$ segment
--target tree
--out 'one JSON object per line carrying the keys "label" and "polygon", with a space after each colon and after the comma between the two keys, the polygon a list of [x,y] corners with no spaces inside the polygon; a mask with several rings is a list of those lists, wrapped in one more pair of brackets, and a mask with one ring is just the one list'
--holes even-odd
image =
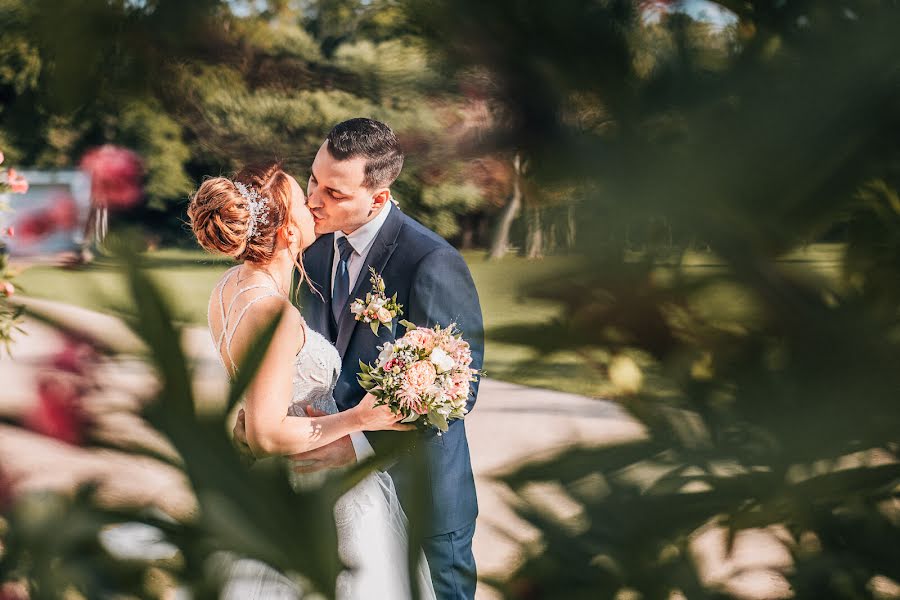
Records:
{"label": "tree", "polygon": [[[342,119],[363,115],[385,120],[397,130],[410,155],[395,194],[408,212],[450,237],[460,234],[459,220],[484,212],[484,195],[472,185],[453,185],[462,163],[453,158],[446,132],[456,130],[465,119],[465,102],[454,89],[455,81],[442,78],[398,2],[227,2],[204,0],[180,11],[170,0],[146,3],[65,0],[52,8],[43,0],[33,3],[11,0],[0,5],[8,33],[0,42],[0,95],[5,101],[0,118],[0,138],[12,159],[39,167],[56,168],[77,165],[84,151],[107,142],[127,146],[143,155],[147,166],[146,193],[151,209],[164,211],[175,222],[181,215],[184,200],[202,176],[237,170],[240,163],[280,158],[302,178],[329,128]],[[130,218],[159,222],[161,218],[135,213]]]}
{"label": "tree", "polygon": [[513,182],[513,187],[507,203],[503,209],[491,247],[489,257],[494,260],[502,258],[508,251],[510,244],[510,229],[522,206],[522,182],[523,168],[521,156],[517,153],[512,160]]}

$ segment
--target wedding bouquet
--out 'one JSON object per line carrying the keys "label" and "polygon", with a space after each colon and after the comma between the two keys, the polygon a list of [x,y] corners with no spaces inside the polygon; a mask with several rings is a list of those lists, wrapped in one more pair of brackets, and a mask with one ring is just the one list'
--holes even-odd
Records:
{"label": "wedding bouquet", "polygon": [[470,367],[472,360],[470,346],[452,324],[445,328],[438,326],[431,328],[418,327],[407,321],[400,321],[407,329],[407,333],[400,339],[379,347],[381,351],[375,366],[360,362],[361,371],[358,377],[360,385],[379,399],[379,405],[388,405],[397,413],[403,415],[402,423],[416,422],[427,427],[435,427],[441,432],[447,431],[450,419],[463,419],[468,411],[466,405],[471,392],[471,383],[477,380],[478,371]]}

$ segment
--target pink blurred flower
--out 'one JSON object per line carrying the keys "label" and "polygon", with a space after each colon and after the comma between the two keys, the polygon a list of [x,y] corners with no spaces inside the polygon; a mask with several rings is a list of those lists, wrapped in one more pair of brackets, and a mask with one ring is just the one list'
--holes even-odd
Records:
{"label": "pink blurred flower", "polygon": [[0,151],[0,164],[2,164],[3,163],[5,158],[3,153],[4,152]]}
{"label": "pink blurred flower", "polygon": [[8,582],[1,585],[0,588],[0,600],[29,600],[30,596],[27,588],[25,584],[21,582]]}
{"label": "pink blurred flower", "polygon": [[58,229],[70,229],[77,224],[78,213],[78,209],[74,199],[69,194],[58,196],[54,199],[46,214],[50,221],[56,225]]}
{"label": "pink blurred flower", "polygon": [[24,416],[24,425],[34,431],[77,446],[83,442],[87,429],[93,421],[84,408],[84,398],[88,392],[96,387],[92,367],[96,364],[97,354],[91,345],[79,338],[67,336],[63,348],[50,359],[47,366],[53,368],[39,375],[37,390],[38,401],[36,406]]}
{"label": "pink blurred flower", "polygon": [[77,381],[72,381],[71,378],[48,375],[40,379],[38,385],[38,404],[25,416],[24,425],[34,431],[70,444],[78,445],[83,441],[86,429],[90,421],[82,406],[83,386]]}
{"label": "pink blurred flower", "polygon": [[[73,198],[69,195],[61,195],[54,198],[53,203],[47,208],[29,213],[18,221],[19,232],[23,242],[30,243],[52,234],[59,230],[67,230],[76,226],[78,218],[78,208]],[[12,235],[13,231],[11,227],[8,234]]]}
{"label": "pink blurred flower", "polygon": [[4,282],[0,282],[0,294],[6,297],[12,297],[15,293],[15,288],[11,282],[7,281],[2,281]]}
{"label": "pink blurred flower", "polygon": [[85,374],[88,368],[97,357],[95,350],[91,345],[83,341],[76,339],[68,338],[62,350],[53,357],[52,362],[53,367],[61,371],[78,374]]}
{"label": "pink blurred flower", "polygon": [[20,236],[24,242],[30,242],[41,238],[53,233],[56,227],[54,222],[50,220],[45,212],[41,211],[25,216],[18,221],[19,232]]}
{"label": "pink blurred flower", "polygon": [[92,195],[95,201],[111,208],[121,209],[130,208],[142,198],[142,181],[144,170],[143,163],[139,155],[128,149],[109,144],[88,151],[81,160],[81,168],[92,177]]}
{"label": "pink blurred flower", "polygon": [[15,233],[14,226],[9,226],[11,227],[6,228],[4,232],[8,237],[14,237]]}
{"label": "pink blurred flower", "polygon": [[13,169],[8,169],[7,174],[7,183],[9,186],[12,193],[24,194],[28,191],[29,187],[27,180]]}

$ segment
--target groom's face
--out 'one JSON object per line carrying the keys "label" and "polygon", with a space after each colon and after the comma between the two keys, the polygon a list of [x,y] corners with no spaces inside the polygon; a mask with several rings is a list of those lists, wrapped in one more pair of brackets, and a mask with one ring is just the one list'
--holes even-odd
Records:
{"label": "groom's face", "polygon": [[314,217],[316,234],[321,235],[340,230],[348,234],[370,221],[383,205],[387,190],[371,190],[363,187],[366,159],[361,157],[344,160],[336,160],[327,149],[327,140],[320,148],[313,163],[307,189],[308,205]]}

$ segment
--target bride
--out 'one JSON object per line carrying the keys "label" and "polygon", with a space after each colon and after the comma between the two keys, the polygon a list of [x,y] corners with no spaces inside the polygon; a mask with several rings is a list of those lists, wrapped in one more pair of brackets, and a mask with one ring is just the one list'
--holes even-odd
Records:
{"label": "bride", "polygon": [[[224,369],[233,378],[252,340],[278,315],[282,317],[261,365],[245,395],[246,432],[249,445],[257,457],[296,454],[319,448],[358,431],[407,430],[387,406],[374,407],[375,398],[369,394],[354,408],[339,413],[332,395],[341,367],[340,355],[329,341],[307,326],[289,298],[293,272],[300,272],[299,286],[305,278],[301,254],[315,239],[314,222],[300,185],[277,164],[245,168],[232,180],[221,177],[205,180],[191,200],[188,212],[193,232],[204,249],[230,256],[241,263],[227,271],[214,288],[209,305],[209,327]],[[334,507],[340,557],[348,568],[337,579],[337,600],[411,597],[407,572],[406,521],[389,475],[376,471],[345,494]],[[222,597],[238,599],[300,598],[304,593],[283,575],[257,561],[240,560],[233,562]],[[422,599],[436,597],[423,555],[417,575]],[[309,418],[306,409],[319,416]]]}

